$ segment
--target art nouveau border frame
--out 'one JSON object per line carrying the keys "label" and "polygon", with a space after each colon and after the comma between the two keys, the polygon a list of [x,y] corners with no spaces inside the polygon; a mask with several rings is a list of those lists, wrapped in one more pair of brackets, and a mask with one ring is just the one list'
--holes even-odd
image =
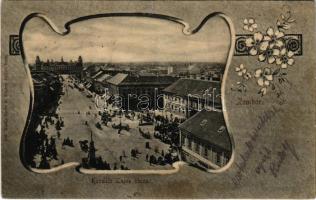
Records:
{"label": "art nouveau border frame", "polygon": [[184,21],[184,20],[170,16],[150,13],[108,13],[84,16],[72,20],[64,24],[65,31],[60,31],[48,17],[40,13],[33,13],[29,15],[22,21],[19,32],[19,42],[21,54],[23,60],[25,73],[26,73],[28,78],[30,99],[29,110],[20,142],[20,148],[19,150],[21,162],[28,170],[39,173],[48,173],[71,167],[75,167],[80,172],[86,174],[170,174],[178,172],[183,162],[176,162],[172,164],[174,169],[168,170],[93,170],[79,169],[79,163],[75,162],[70,162],[51,169],[35,169],[28,166],[24,158],[25,146],[25,137],[29,129],[29,124],[32,118],[34,102],[34,88],[30,70],[28,66],[28,63],[25,55],[23,43],[23,33],[27,22],[34,18],[39,18],[49,25],[52,30],[63,37],[71,32],[71,25],[83,21],[91,19],[110,17],[139,17],[166,20],[182,25],[182,32],[186,35],[193,35],[199,31],[209,19],[217,17],[223,19],[228,26],[230,33],[230,47],[227,55],[225,68],[221,86],[221,98],[224,118],[232,147],[232,152],[230,160],[224,167],[213,170],[209,169],[208,172],[215,173],[225,172],[233,163],[235,156],[235,146],[231,128],[229,122],[226,106],[226,84],[227,76],[231,61],[234,54],[235,40],[235,30],[231,19],[223,13],[219,12],[215,12],[206,16],[197,27],[191,30],[189,24]]}

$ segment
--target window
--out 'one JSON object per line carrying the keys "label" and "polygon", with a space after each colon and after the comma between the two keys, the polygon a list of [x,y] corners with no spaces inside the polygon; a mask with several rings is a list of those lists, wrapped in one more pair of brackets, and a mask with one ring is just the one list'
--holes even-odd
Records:
{"label": "window", "polygon": [[223,157],[223,164],[225,165],[227,162],[227,158],[225,157]]}
{"label": "window", "polygon": [[208,148],[206,146],[204,149],[204,156],[208,157],[206,156],[208,156]]}
{"label": "window", "polygon": [[219,133],[221,133],[225,131],[226,129],[226,127],[225,126],[221,126],[217,131]]}
{"label": "window", "polygon": [[203,145],[201,143],[199,146],[199,153],[198,151],[199,155],[203,155]]}
{"label": "window", "polygon": [[218,152],[216,155],[216,161],[219,165],[220,161],[220,154]]}
{"label": "window", "polygon": [[190,139],[188,139],[188,147],[190,150],[192,145]]}
{"label": "window", "polygon": [[187,147],[189,143],[188,138],[186,137],[184,137],[184,146]]}
{"label": "window", "polygon": [[201,146],[197,143],[195,143],[195,152],[199,152],[199,146]]}
{"label": "window", "polygon": [[194,140],[192,140],[191,150],[194,151],[195,151],[196,143],[195,144]]}

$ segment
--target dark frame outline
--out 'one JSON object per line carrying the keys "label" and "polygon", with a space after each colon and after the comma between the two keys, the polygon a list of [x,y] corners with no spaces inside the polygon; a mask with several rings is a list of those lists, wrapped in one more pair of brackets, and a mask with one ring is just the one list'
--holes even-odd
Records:
{"label": "dark frame outline", "polygon": [[184,34],[193,34],[198,32],[210,18],[218,16],[224,19],[230,30],[231,38],[230,42],[231,42],[227,57],[226,62],[223,79],[221,83],[221,93],[223,93],[221,101],[223,105],[223,113],[226,126],[227,127],[232,147],[232,152],[231,157],[228,163],[223,167],[218,170],[208,170],[208,172],[217,173],[223,172],[229,168],[233,164],[235,155],[235,145],[232,133],[231,133],[226,110],[224,94],[225,90],[225,81],[228,73],[228,69],[230,65],[231,60],[234,54],[235,36],[233,24],[229,18],[225,14],[221,12],[215,12],[211,13],[205,17],[203,19],[198,26],[191,31],[189,31],[189,25],[184,21],[182,19],[166,15],[149,13],[143,13],[139,12],[131,13],[109,13],[90,15],[80,17],[69,21],[65,23],[64,28],[67,30],[64,32],[57,32],[58,28],[54,27],[54,25],[44,14],[40,13],[32,13],[25,17],[20,26],[19,33],[19,39],[20,51],[21,55],[24,65],[24,69],[29,79],[30,93],[30,102],[28,114],[26,120],[24,129],[21,137],[20,144],[19,152],[21,161],[24,167],[29,170],[34,171],[28,165],[24,159],[25,137],[28,132],[29,128],[29,124],[32,118],[33,113],[34,93],[34,88],[31,74],[29,69],[27,65],[26,57],[24,52],[23,39],[23,32],[27,22],[36,17],[40,18],[46,22],[54,32],[59,34],[62,36],[66,35],[71,32],[70,26],[78,22],[85,21],[91,19],[103,18],[108,17],[142,17],[149,18],[166,20],[174,22],[183,26],[182,30]]}
{"label": "dark frame outline", "polygon": [[[13,47],[12,44],[12,40],[15,39],[19,41],[20,42],[19,35],[15,34],[13,34],[9,36],[9,55],[14,56],[20,55],[21,54],[21,50],[20,49],[16,51],[18,51],[19,52],[14,52],[12,51]],[[20,43],[19,44],[20,47]]]}
{"label": "dark frame outline", "polygon": [[[285,34],[284,37],[288,37],[293,36],[298,37],[298,39],[300,47],[299,50],[293,55],[299,56],[303,56],[303,38],[302,34]],[[234,47],[234,56],[251,56],[249,55],[251,54],[247,53],[242,54],[244,53],[237,54],[239,53],[236,51],[237,40],[241,37],[250,37],[254,35],[250,34],[236,34],[236,39]]]}

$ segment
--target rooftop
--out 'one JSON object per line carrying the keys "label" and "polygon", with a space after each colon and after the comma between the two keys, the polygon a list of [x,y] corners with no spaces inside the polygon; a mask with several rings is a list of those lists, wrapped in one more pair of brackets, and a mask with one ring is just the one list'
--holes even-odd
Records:
{"label": "rooftop", "polygon": [[107,74],[108,73],[103,73],[103,74],[97,77],[96,80],[96,81],[101,82],[106,82],[107,79],[111,78],[111,75]]}
{"label": "rooftop", "polygon": [[100,70],[98,72],[94,74],[91,78],[95,79],[99,77],[103,72],[104,71]]}
{"label": "rooftop", "polygon": [[224,150],[231,151],[231,143],[228,132],[227,131],[224,119],[223,114],[222,112],[202,110],[184,122],[179,126],[180,130],[188,132],[197,138],[217,146],[224,149]]}
{"label": "rooftop", "polygon": [[128,75],[128,74],[119,73],[117,74],[111,78],[106,81],[109,83],[115,85],[119,85]]}
{"label": "rooftop", "polygon": [[106,81],[114,85],[144,85],[148,84],[153,85],[169,85],[173,83],[176,79],[176,78],[169,76],[161,76],[143,75],[145,76],[139,75],[131,75],[120,73],[119,73]]}
{"label": "rooftop", "polygon": [[206,90],[209,90],[208,94],[213,94],[213,88],[214,90],[215,98],[214,102],[219,103],[221,103],[221,98],[219,94],[221,93],[221,82],[215,81],[200,80],[194,79],[181,78],[163,90],[164,92],[183,97],[188,97],[188,95],[201,98],[203,99],[205,98]]}

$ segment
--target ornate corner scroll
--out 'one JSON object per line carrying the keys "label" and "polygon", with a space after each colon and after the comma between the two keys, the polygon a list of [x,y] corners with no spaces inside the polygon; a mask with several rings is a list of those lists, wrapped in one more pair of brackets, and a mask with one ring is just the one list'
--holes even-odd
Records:
{"label": "ornate corner scroll", "polygon": [[16,55],[20,55],[20,50],[19,35],[10,35],[9,38],[9,55],[15,56]]}

